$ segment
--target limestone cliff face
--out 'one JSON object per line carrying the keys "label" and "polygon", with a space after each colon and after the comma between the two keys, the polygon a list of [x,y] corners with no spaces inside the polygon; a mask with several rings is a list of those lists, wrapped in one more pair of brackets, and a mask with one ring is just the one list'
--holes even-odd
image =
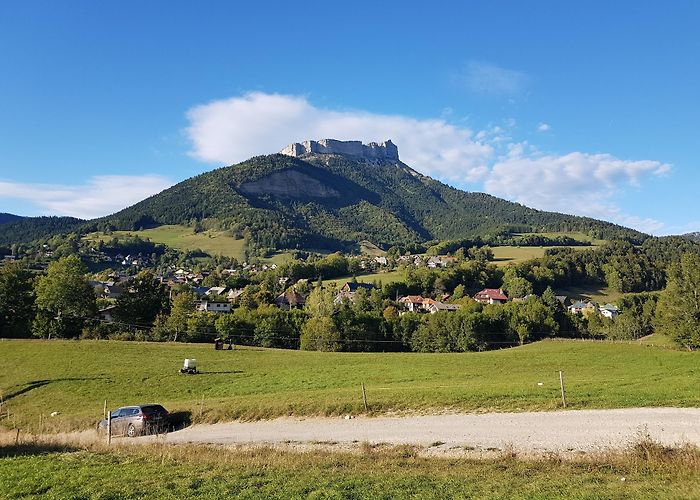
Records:
{"label": "limestone cliff face", "polygon": [[289,156],[300,157],[309,154],[338,154],[371,160],[385,159],[399,161],[398,148],[389,140],[380,143],[372,142],[368,144],[364,144],[360,141],[341,141],[333,139],[322,139],[317,141],[311,140],[304,141],[303,143],[293,143],[283,149],[281,153]]}
{"label": "limestone cliff face", "polygon": [[240,186],[240,190],[247,194],[259,195],[266,194],[288,198],[304,198],[308,197],[321,198],[336,198],[340,196],[338,192],[332,188],[326,186],[317,180],[303,173],[293,170],[285,170],[273,173],[261,179],[251,182],[244,183]]}

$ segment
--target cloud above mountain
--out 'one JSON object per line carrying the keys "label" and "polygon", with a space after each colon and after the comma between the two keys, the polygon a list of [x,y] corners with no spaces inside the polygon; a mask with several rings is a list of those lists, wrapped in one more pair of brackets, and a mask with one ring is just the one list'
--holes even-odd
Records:
{"label": "cloud above mountain", "polygon": [[90,178],[84,184],[76,185],[39,184],[0,181],[0,197],[14,199],[28,202],[37,207],[39,213],[48,214],[64,215],[87,219],[108,215],[157,193],[172,185],[172,181],[162,176],[156,175],[131,176],[115,175],[103,175]]}
{"label": "cloud above mountain", "polygon": [[[652,160],[624,160],[605,153],[570,152],[562,155],[541,152],[531,145],[512,139],[513,131],[499,126],[476,131],[466,126],[448,121],[446,117],[421,119],[399,115],[378,114],[360,110],[336,110],[315,106],[304,96],[253,92],[196,106],[188,111],[189,127],[185,130],[192,144],[191,156],[205,162],[233,165],[252,156],[279,151],[289,143],[310,139],[331,138],[342,140],[380,141],[390,139],[398,146],[401,160],[423,173],[463,188],[485,191],[535,208],[602,218],[654,233],[662,231],[663,225],[657,221],[628,214],[614,202],[617,195],[627,189],[641,189],[647,179],[666,175],[671,165]],[[518,76],[486,71],[481,74],[506,78]]]}

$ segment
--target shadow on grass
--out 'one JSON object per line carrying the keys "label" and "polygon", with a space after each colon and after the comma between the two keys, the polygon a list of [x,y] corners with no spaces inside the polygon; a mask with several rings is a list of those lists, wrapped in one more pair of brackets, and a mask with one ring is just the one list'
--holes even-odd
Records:
{"label": "shadow on grass", "polygon": [[204,371],[198,372],[199,375],[220,374],[239,374],[244,373],[243,371],[239,370],[233,370],[231,371]]}
{"label": "shadow on grass", "polygon": [[72,381],[81,381],[104,380],[106,377],[92,377],[90,378],[72,378],[50,379],[32,381],[25,384],[18,384],[25,386],[15,391],[3,395],[3,400],[8,401],[16,397],[27,393],[33,390],[55,382]]}
{"label": "shadow on grass", "polygon": [[29,456],[56,453],[71,452],[80,450],[81,448],[68,444],[42,443],[21,443],[17,445],[0,445],[0,458],[8,458],[20,456]]}

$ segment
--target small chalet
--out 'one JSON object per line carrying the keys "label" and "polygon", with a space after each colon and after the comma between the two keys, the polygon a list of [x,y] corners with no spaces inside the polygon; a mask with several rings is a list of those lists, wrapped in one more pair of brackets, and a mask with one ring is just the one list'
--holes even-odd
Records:
{"label": "small chalet", "polygon": [[300,309],[304,307],[306,298],[294,290],[288,290],[278,296],[275,300],[275,304],[280,308],[286,310],[296,309]]}
{"label": "small chalet", "polygon": [[204,312],[227,313],[231,313],[231,304],[228,302],[215,302],[207,300],[201,300],[196,302],[196,310]]}
{"label": "small chalet", "polygon": [[433,301],[430,305],[428,305],[426,309],[430,314],[434,314],[440,312],[456,312],[460,306],[456,304],[449,304],[437,301]]}
{"label": "small chalet", "polygon": [[507,302],[508,298],[505,294],[502,289],[490,289],[486,288],[479,292],[474,295],[474,300],[483,304],[502,304]]}
{"label": "small chalet", "polygon": [[339,304],[346,300],[353,301],[354,293],[361,289],[364,289],[368,291],[375,289],[375,285],[367,283],[350,282],[346,282],[344,286],[340,290],[336,296],[334,300],[334,304]]}
{"label": "small chalet", "polygon": [[205,293],[206,295],[211,296],[224,296],[227,289],[226,287],[210,287]]}
{"label": "small chalet", "polygon": [[112,305],[99,310],[98,315],[99,319],[106,322],[114,322],[114,314],[117,307],[116,305]]}
{"label": "small chalet", "polygon": [[612,304],[609,303],[599,308],[601,315],[610,319],[616,319],[619,314],[619,308]]}
{"label": "small chalet", "polygon": [[594,302],[590,302],[577,301],[568,307],[568,311],[572,314],[577,315],[582,315],[586,316],[591,313],[597,312],[598,308],[597,304]]}
{"label": "small chalet", "polygon": [[423,312],[428,311],[429,306],[437,302],[431,298],[427,298],[420,296],[407,296],[399,299],[399,303],[401,303],[411,312]]}

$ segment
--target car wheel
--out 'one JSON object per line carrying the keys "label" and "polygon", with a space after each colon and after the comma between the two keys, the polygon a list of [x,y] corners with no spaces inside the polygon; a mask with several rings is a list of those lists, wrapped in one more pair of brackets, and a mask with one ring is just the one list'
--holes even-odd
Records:
{"label": "car wheel", "polygon": [[131,438],[136,436],[137,434],[135,427],[131,424],[130,423],[127,429],[127,436]]}

